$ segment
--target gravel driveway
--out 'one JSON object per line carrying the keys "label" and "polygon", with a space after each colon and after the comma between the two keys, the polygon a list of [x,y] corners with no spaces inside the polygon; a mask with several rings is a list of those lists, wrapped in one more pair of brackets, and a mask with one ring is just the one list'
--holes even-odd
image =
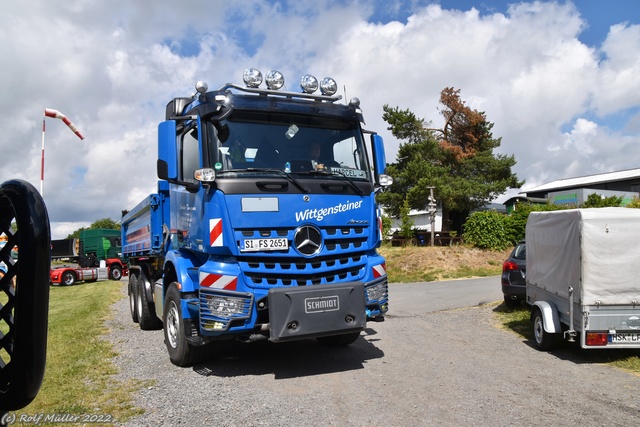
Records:
{"label": "gravel driveway", "polygon": [[114,363],[121,369],[120,378],[153,379],[155,384],[137,393],[136,404],[147,412],[129,422],[129,426],[192,425],[225,426],[369,426],[549,425],[627,426],[640,424],[640,377],[597,363],[607,355],[565,348],[551,354],[539,352],[515,333],[497,328],[492,305],[400,317],[389,315],[384,323],[369,323],[367,329],[352,346],[335,349],[322,347],[314,341],[274,344],[268,342],[224,345],[207,362],[191,368],[177,368],[169,362],[161,331],[142,331],[131,321],[123,285],[123,299],[115,304],[110,336],[119,354]]}

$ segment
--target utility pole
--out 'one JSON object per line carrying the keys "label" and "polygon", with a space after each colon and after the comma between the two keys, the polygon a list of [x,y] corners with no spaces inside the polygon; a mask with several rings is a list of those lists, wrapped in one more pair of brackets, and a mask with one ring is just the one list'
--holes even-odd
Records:
{"label": "utility pole", "polygon": [[431,237],[430,241],[432,246],[434,246],[434,230],[435,226],[436,208],[436,201],[434,197],[433,191],[435,187],[431,186],[432,187],[426,187],[430,189],[430,194],[428,198],[429,201],[428,206],[428,210],[430,217],[430,221],[431,226],[430,227]]}

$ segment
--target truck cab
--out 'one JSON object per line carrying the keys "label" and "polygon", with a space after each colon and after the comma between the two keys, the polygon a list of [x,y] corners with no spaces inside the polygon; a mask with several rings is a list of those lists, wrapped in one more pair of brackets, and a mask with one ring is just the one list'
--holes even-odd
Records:
{"label": "truck cab", "polygon": [[[144,309],[137,312],[138,322],[150,311],[164,322],[170,356],[177,365],[188,361],[178,335],[171,336],[171,330],[184,332],[191,347],[228,335],[247,340],[260,335],[275,342],[314,337],[329,344],[347,344],[357,339],[367,320],[381,320],[389,307],[385,261],[376,251],[381,242],[381,220],[374,193],[392,180],[383,173],[386,166],[382,138],[362,128],[363,119],[358,99],[341,104],[333,79],[318,81],[309,75],[302,78],[302,93],[282,91],[283,79],[279,72],[267,73],[267,88],[261,90],[262,74],[253,68],[245,71],[245,86],[229,84],[211,92],[203,82],[198,82],[194,97],[173,99],[167,106],[165,120],[158,127],[158,192],[123,218],[123,252],[132,260],[132,270],[139,269],[134,289],[145,298]],[[312,93],[320,86],[321,94]]]}

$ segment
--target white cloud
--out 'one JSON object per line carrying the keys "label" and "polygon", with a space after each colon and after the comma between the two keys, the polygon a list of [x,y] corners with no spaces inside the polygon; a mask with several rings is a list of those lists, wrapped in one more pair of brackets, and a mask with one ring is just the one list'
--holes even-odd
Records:
{"label": "white cloud", "polygon": [[556,152],[563,150],[568,150],[575,151],[577,155],[585,157],[590,157],[594,150],[591,146],[592,141],[597,135],[598,127],[597,123],[592,122],[585,119],[579,118],[576,122],[571,132],[564,134],[564,140],[562,146],[549,146],[549,151]]}
{"label": "white cloud", "polygon": [[407,108],[436,125],[440,122],[438,99],[443,87],[461,88],[461,96],[472,107],[483,111],[494,125],[494,137],[502,137],[501,153],[514,154],[518,162],[514,170],[530,187],[563,177],[638,167],[639,117],[631,114],[627,124],[618,130],[601,121],[624,110],[640,108],[640,26],[633,22],[614,25],[599,50],[577,40],[587,24],[572,3],[515,3],[504,13],[481,14],[477,9],[455,10],[410,1],[413,14],[406,20],[379,22],[368,18],[385,7],[394,18],[408,2],[385,3],[325,1],[272,2],[253,0],[238,3],[197,0],[179,6],[167,0],[148,2],[78,0],[61,3],[38,0],[18,2],[4,2],[0,9],[0,51],[4,66],[0,68],[1,154],[0,181],[20,177],[39,187],[43,108],[56,108],[68,116],[87,137],[82,142],[58,120],[46,119],[45,199],[57,238],[103,217],[119,219],[121,209],[130,209],[156,186],[156,126],[164,117],[165,104],[173,97],[191,95],[196,80],[206,80],[211,88],[238,81],[244,67],[277,68],[285,74],[288,90],[297,90],[299,76],[306,72],[335,78],[348,97],[360,97],[368,128],[382,133],[389,148],[387,159],[393,162],[398,145],[381,118],[383,104]]}
{"label": "white cloud", "polygon": [[609,34],[601,49],[606,56],[600,65],[600,71],[598,81],[594,86],[594,109],[602,116],[635,106],[640,105],[640,62],[640,25],[633,25],[619,24],[611,27]]}

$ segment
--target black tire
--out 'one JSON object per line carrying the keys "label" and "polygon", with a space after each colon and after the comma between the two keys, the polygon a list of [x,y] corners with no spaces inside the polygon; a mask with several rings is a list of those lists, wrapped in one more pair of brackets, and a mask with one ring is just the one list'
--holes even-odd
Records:
{"label": "black tire", "polygon": [[129,298],[130,311],[133,323],[138,323],[138,316],[136,307],[137,295],[136,297],[137,289],[137,274],[133,273],[130,273],[129,278],[128,292]]}
{"label": "black tire", "polygon": [[156,317],[155,310],[155,305],[153,301],[149,301],[145,287],[144,279],[137,280],[136,305],[136,311],[139,325],[141,330],[159,330],[162,326],[162,322]]}
{"label": "black tire", "polygon": [[332,347],[340,347],[349,345],[356,341],[360,335],[360,332],[355,332],[353,333],[348,333],[344,334],[321,337],[315,338],[319,343],[325,346]]}
{"label": "black tire", "polygon": [[120,281],[122,277],[122,267],[116,264],[109,267],[109,277],[111,280]]}
{"label": "black tire", "polygon": [[532,330],[532,334],[535,346],[537,349],[547,351],[552,349],[557,346],[559,339],[559,334],[546,332],[544,329],[544,325],[542,313],[538,307],[534,307],[531,314]]}
{"label": "black tire", "polygon": [[74,272],[70,271],[66,271],[62,274],[61,279],[61,284],[67,286],[71,286],[75,284],[77,279],[76,275]]}
{"label": "black tire", "polygon": [[192,365],[198,362],[204,355],[205,346],[197,346],[192,344],[186,340],[185,326],[182,314],[180,295],[176,284],[172,283],[166,293],[163,314],[164,334],[165,342],[171,362],[176,365],[183,367]]}

